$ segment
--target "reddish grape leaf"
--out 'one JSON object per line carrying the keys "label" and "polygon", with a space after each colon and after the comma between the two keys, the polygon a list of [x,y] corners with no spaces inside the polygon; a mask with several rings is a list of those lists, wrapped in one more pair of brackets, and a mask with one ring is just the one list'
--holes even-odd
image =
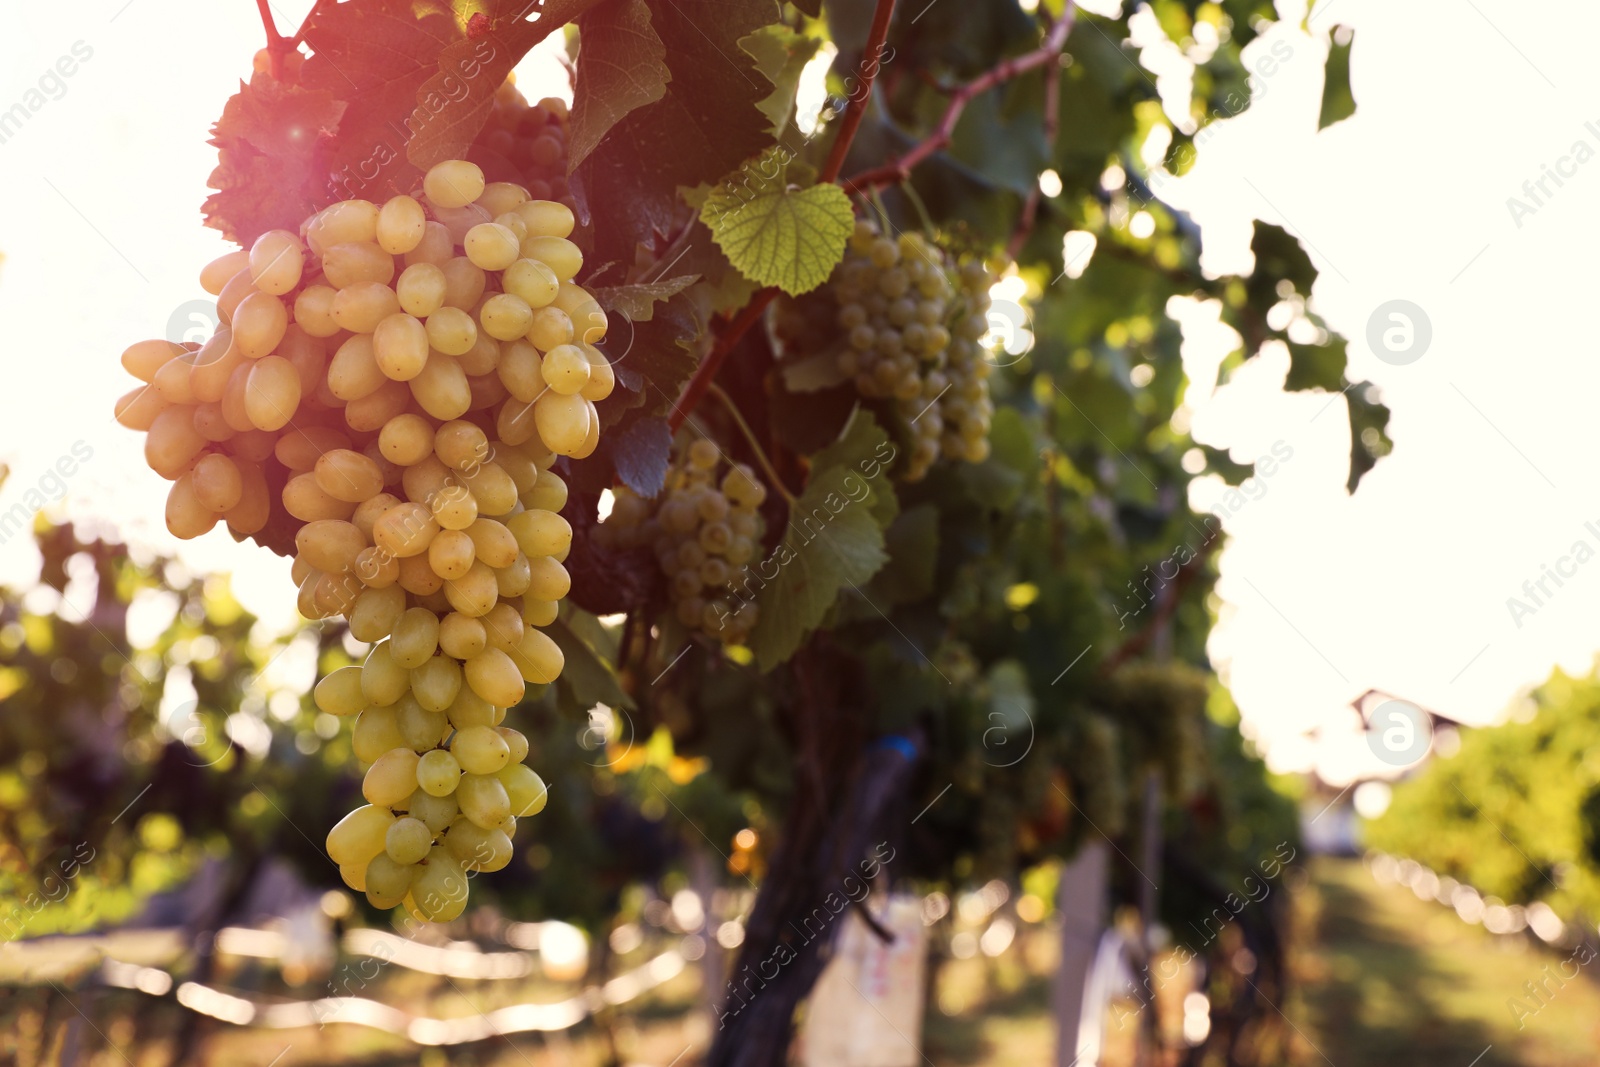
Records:
{"label": "reddish grape leaf", "polygon": [[665,46],[652,27],[649,6],[642,0],[612,0],[586,14],[580,21],[579,75],[571,114],[568,171],[576,169],[608,132],[631,111],[662,99],[672,75],[664,61]]}
{"label": "reddish grape leaf", "polygon": [[[439,70],[440,53],[455,41],[470,50],[480,42],[464,42],[447,8],[389,0],[350,0],[342,4],[321,7],[307,31],[306,40],[314,52],[302,68],[301,81],[307,87],[323,90],[351,103],[328,161],[323,203],[354,197],[377,200],[411,189],[419,175],[406,159],[406,148],[427,112],[417,99],[417,90]],[[453,83],[448,92],[460,97],[463,88]]]}
{"label": "reddish grape leaf", "polygon": [[203,205],[206,223],[242,245],[249,245],[261,232],[276,228],[296,230],[303,219],[322,204],[326,157],[347,105],[329,92],[284,84],[258,73],[228,101],[209,142],[219,148],[219,162],[207,182],[216,191]]}
{"label": "reddish grape leaf", "polygon": [[423,170],[443,160],[463,157],[488,118],[494,94],[515,65],[542,39],[582,15],[600,0],[546,0],[536,12],[532,0],[495,0],[489,5],[490,28],[476,39],[458,41],[446,47],[437,58],[436,70],[417,88],[412,133],[405,152],[412,165]]}

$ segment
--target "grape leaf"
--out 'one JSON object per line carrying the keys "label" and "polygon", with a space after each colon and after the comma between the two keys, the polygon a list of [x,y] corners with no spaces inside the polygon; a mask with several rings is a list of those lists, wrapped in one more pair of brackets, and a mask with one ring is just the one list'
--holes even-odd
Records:
{"label": "grape leaf", "polygon": [[1350,66],[1354,31],[1346,25],[1336,25],[1332,31],[1325,68],[1325,80],[1318,125],[1320,131],[1351,116],[1357,111],[1350,81]]}
{"label": "grape leaf", "polygon": [[[888,436],[868,410],[858,405],[834,440],[811,457],[812,466],[819,469],[834,466],[854,466],[866,463],[888,443]],[[889,460],[880,453],[877,458],[884,462]]]}
{"label": "grape leaf", "polygon": [[495,93],[516,64],[538,43],[597,4],[600,0],[546,0],[536,13],[538,18],[524,17],[532,9],[527,0],[494,0],[485,13],[490,20],[489,29],[472,39],[453,42],[438,55],[436,69],[416,91],[415,108],[411,113],[415,127],[406,148],[407,159],[422,171],[443,160],[463,157],[488,118]]}
{"label": "grape leaf", "polygon": [[785,185],[786,149],[774,147],[712,191],[701,208],[700,219],[712,232],[713,239],[742,274],[761,285],[774,285],[796,296],[822,284],[841,260],[854,224],[854,213],[847,194],[832,182],[798,190]]}
{"label": "grape leaf", "polygon": [[326,163],[327,187],[322,204],[345,198],[383,199],[390,193],[408,191],[418,175],[406,158],[405,149],[420,111],[416,98],[417,90],[437,68],[441,51],[459,37],[452,19],[446,14],[397,2],[320,4],[306,30],[306,42],[314,51],[301,70],[301,83],[350,103]]}
{"label": "grape leaf", "polygon": [[702,335],[704,323],[696,304],[686,292],[673,297],[660,305],[650,319],[632,324],[632,336],[621,354],[612,361],[619,382],[632,391],[644,393],[645,412],[659,414],[670,410],[684,381],[689,378],[703,353],[697,341]]}
{"label": "grape leaf", "polygon": [[699,280],[699,275],[686,275],[663,281],[647,282],[614,287],[595,287],[588,290],[606,310],[618,312],[634,323],[651,321],[656,303],[667,300],[681,292]]}
{"label": "grape leaf", "polygon": [[651,24],[650,11],[644,0],[612,0],[586,13],[580,21],[580,54],[570,129],[568,172],[575,170],[616,124],[632,111],[662,99],[672,75],[664,61],[666,48]]}
{"label": "grape leaf", "polygon": [[776,8],[769,0],[675,0],[650,6],[652,26],[665,47],[665,61],[672,75],[664,98],[629,113],[571,175],[570,181],[580,221],[598,214],[607,224],[595,232],[594,261],[631,261],[638,242],[652,243],[657,234],[677,233],[684,219],[678,188],[716,181],[772,142],[765,117],[756,104],[773,89],[736,42],[775,19]]}
{"label": "grape leaf", "polygon": [[757,104],[770,121],[769,132],[775,137],[782,136],[792,114],[801,73],[820,47],[820,39],[798,34],[782,23],[766,27],[738,40],[739,48],[755,59],[758,69],[774,86],[773,92]]}
{"label": "grape leaf", "polygon": [[328,92],[284,84],[259,73],[230,98],[214,128],[211,143],[219,149],[219,162],[207,182],[216,191],[203,204],[206,225],[221,231],[229,239],[247,246],[261,233],[277,227],[297,231],[302,220],[327,201],[320,180],[323,160],[347,106]]}
{"label": "grape leaf", "polygon": [[858,406],[834,442],[815,454],[810,461],[814,469],[837,467],[857,472],[865,479],[870,493],[869,506],[881,525],[887,526],[899,512],[896,498],[886,479],[880,478],[897,456],[897,449],[867,409]]}
{"label": "grape leaf", "polygon": [[1364,475],[1374,468],[1378,460],[1390,452],[1394,445],[1387,433],[1390,412],[1386,405],[1366,397],[1371,386],[1364,381],[1344,393],[1348,411],[1351,439],[1351,458],[1347,481],[1347,493],[1354,493]]}
{"label": "grape leaf", "polygon": [[889,605],[920,602],[933,594],[938,553],[939,513],[933,505],[925,503],[910,509],[898,516],[885,532],[886,548],[890,557],[889,562],[873,579],[868,592],[874,603]]}
{"label": "grape leaf", "polygon": [[768,671],[789,658],[824,620],[842,590],[867,583],[887,561],[882,526],[861,499],[863,481],[848,467],[815,468],[810,482],[791,510],[789,525],[777,550],[751,568],[750,584],[762,583],[757,596],[759,619],[750,639],[760,670]]}
{"label": "grape leaf", "polygon": [[604,437],[618,476],[631,490],[646,498],[657,496],[664,486],[669,464],[672,432],[666,420],[658,417],[641,418],[619,431]]}
{"label": "grape leaf", "polygon": [[602,702],[614,708],[635,706],[622,688],[613,670],[602,654],[588,641],[580,637],[575,630],[583,628],[579,618],[584,614],[574,607],[564,607],[561,618],[542,628],[560,649],[564,657],[564,665],[556,683],[570,697],[570,707],[586,709]]}

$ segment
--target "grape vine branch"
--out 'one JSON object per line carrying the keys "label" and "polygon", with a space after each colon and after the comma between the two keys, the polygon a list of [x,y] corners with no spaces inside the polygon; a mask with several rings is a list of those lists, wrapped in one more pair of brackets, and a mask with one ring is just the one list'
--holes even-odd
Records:
{"label": "grape vine branch", "polygon": [[906,181],[915,167],[948,145],[958,122],[968,103],[981,94],[1007,81],[1046,64],[1058,61],[1075,21],[1076,5],[1068,0],[1062,16],[1050,29],[1044,42],[1035,50],[1004,60],[984,74],[952,91],[949,104],[934,131],[912,149],[896,159],[856,174],[841,183],[848,193],[864,193],[878,187],[897,184]]}
{"label": "grape vine branch", "polygon": [[[862,55],[874,57],[872,63],[863,65],[860,86],[851,96],[828,158],[818,177],[819,184],[836,181],[860,125],[878,68],[876,57],[881,56],[885,46],[896,0],[877,0],[874,16]],[[757,293],[746,307],[719,336],[712,350],[697,368],[669,419],[672,429],[676,431],[687,416],[703,398],[726,358],[746,332],[758,321],[778,292],[773,286]]]}
{"label": "grape vine branch", "polygon": [[[865,194],[878,187],[903,183],[916,166],[947,146],[967,104],[982,93],[1036,68],[1056,65],[1076,20],[1076,4],[1068,0],[1061,17],[1051,25],[1042,44],[1035,50],[1004,60],[982,75],[953,90],[949,103],[935,131],[902,157],[840,181],[839,174],[860,125],[878,69],[877,62],[863,64],[860,88],[852,95],[823,169],[819,173],[818,183],[838,181],[847,193]],[[728,356],[749,329],[759,321],[779,290],[770,287],[760,290],[719,335],[712,349],[697,367],[668,420],[675,432],[701,401]],[[883,53],[896,0],[878,0],[863,55],[877,57]],[[1059,71],[1051,68],[1046,75],[1047,136],[1052,143],[1058,123],[1054,88],[1058,83]],[[1019,244],[1026,237],[1038,208],[1038,189],[1032,191],[1012,243]]]}
{"label": "grape vine branch", "polygon": [[837,135],[825,164],[819,174],[819,183],[832,182],[837,179],[860,124],[879,68],[879,61],[885,45],[895,5],[895,0],[878,0],[864,50],[861,68],[861,85],[851,95]]}

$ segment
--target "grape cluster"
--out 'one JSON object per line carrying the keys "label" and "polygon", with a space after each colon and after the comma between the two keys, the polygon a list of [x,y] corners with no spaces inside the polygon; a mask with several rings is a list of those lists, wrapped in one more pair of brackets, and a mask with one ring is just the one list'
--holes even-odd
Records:
{"label": "grape cluster", "polygon": [[[973,259],[957,265],[945,252],[915,232],[887,238],[871,221],[858,221],[844,258],[830,281],[835,323],[841,335],[837,358],[838,371],[865,397],[889,400],[913,444],[902,476],[910,482],[922,478],[937,459],[981,463],[989,454],[988,432],[992,409],[986,378],[993,367],[984,358],[981,342],[988,330],[989,287],[993,280],[982,260]],[[802,324],[790,337],[797,348],[815,348],[819,343]]]}
{"label": "grape cluster", "polygon": [[416,196],[338,202],[306,220],[299,233],[275,229],[203,269],[200,284],[218,297],[219,328],[203,346],[144,340],[125,350],[121,362],[142,384],[117,402],[118,421],[145,434],[145,456],[153,471],[172,481],[165,516],[174,535],[192,539],[223,522],[239,537],[292,529],[300,612],[312,620],[343,615],[355,639],[374,644],[363,665],[340,668],[317,684],[314,701],[325,713],[355,717],[353,747],[366,769],[363,806],[332,828],[326,846],[347,882],[380,908],[404,904],[417,919],[448,921],[465,908],[467,871],[497,870],[509,862],[515,819],[541,810],[547,790],[537,774],[522,764],[529,743],[501,722],[529,684],[551,683],[564,666],[561,650],[545,632],[571,584],[564,566],[573,531],[560,514],[568,488],[551,468],[557,456],[586,457],[598,446],[596,406],[615,386],[611,365],[595,347],[608,326],[598,302],[572,281],[582,266],[571,209],[510,183],[486,183],[476,164],[454,159],[429,169]]}
{"label": "grape cluster", "polygon": [[727,465],[715,443],[703,437],[676,451],[661,495],[647,499],[624,487],[615,490],[612,513],[594,532],[601,547],[624,549],[651,547],[667,581],[676,616],[685,629],[711,636],[730,646],[743,645],[757,621],[758,610],[740,576],[761,547],[762,524],[758,512],[767,492],[752,470],[743,464]]}
{"label": "grape cluster", "polygon": [[533,199],[556,201],[574,207],[567,181],[568,135],[569,113],[567,105],[560,98],[547,98],[531,106],[515,85],[514,78],[509,78],[495,92],[483,132],[476,138],[474,156],[482,155],[486,164],[493,158],[507,161]]}

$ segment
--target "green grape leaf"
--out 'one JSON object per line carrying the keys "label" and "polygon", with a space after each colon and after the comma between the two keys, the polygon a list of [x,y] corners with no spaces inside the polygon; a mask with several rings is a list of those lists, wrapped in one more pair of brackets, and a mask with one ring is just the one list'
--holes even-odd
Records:
{"label": "green grape leaf", "polygon": [[773,137],[782,137],[792,114],[801,73],[820,47],[820,38],[803,36],[780,23],[765,27],[739,40],[739,48],[756,60],[757,69],[775,86],[773,92],[756,105],[771,122],[769,129]]}
{"label": "green grape leaf", "polygon": [[[703,355],[704,318],[691,290],[662,301],[648,320],[628,321],[619,315],[600,349],[608,354],[621,389],[599,405],[604,418],[609,406],[640,407],[639,416],[663,415],[672,410],[676,397]],[[634,396],[632,402],[624,399],[624,391]]]}
{"label": "green grape leaf", "polygon": [[562,615],[549,625],[541,628],[559,647],[564,657],[564,665],[556,684],[569,696],[572,708],[587,709],[600,702],[615,708],[631,708],[635,705],[621,686],[601,644],[606,633],[593,618],[575,607],[563,605]]}
{"label": "green grape leaf", "polygon": [[793,506],[784,538],[773,554],[753,565],[750,585],[761,583],[757,598],[760,615],[750,643],[761,671],[768,671],[789,658],[825,619],[843,589],[860,590],[888,560],[882,527],[865,501],[871,493],[861,478],[847,467],[815,468],[809,485]]}
{"label": "green grape leaf", "polygon": [[1321,130],[1352,116],[1357,109],[1350,82],[1350,67],[1354,30],[1344,25],[1334,25],[1325,67],[1325,80],[1318,125]]}
{"label": "green grape leaf", "polygon": [[740,272],[757,283],[776,286],[792,296],[802,294],[822,285],[843,257],[846,243],[854,227],[854,214],[847,194],[832,182],[799,190],[786,185],[787,151],[780,146],[767,151],[712,191],[701,208],[700,219],[712,232],[713,239]]}
{"label": "green grape leaf", "polygon": [[898,450],[870,413],[865,408],[857,407],[835,441],[811,457],[813,469],[818,470],[836,467],[857,472],[866,482],[870,496],[869,505],[880,525],[885,526],[892,522],[898,512],[897,500],[886,479],[880,477],[898,456]]}
{"label": "green grape leaf", "polygon": [[643,0],[613,0],[586,13],[579,21],[580,48],[569,136],[568,173],[575,169],[628,113],[662,99],[672,75],[665,62],[665,46],[652,26],[649,7]]}
{"label": "green grape leaf", "polygon": [[1278,300],[1277,286],[1280,280],[1288,280],[1299,295],[1309,296],[1319,272],[1297,238],[1278,225],[1255,220],[1250,248],[1255,261],[1255,269],[1247,280],[1246,291],[1250,304],[1263,316]]}
{"label": "green grape leaf", "polygon": [[990,440],[993,457],[1029,480],[1037,477],[1040,465],[1038,444],[1033,433],[1020,412],[1011,407],[1002,407],[994,413],[990,433]]}
{"label": "green grape leaf", "polygon": [[1217,475],[1229,486],[1238,486],[1255,473],[1255,463],[1239,463],[1233,460],[1228,450],[1215,448],[1207,445],[1199,445],[1206,457],[1206,473]]}
{"label": "green grape leaf", "polygon": [[888,563],[874,578],[868,591],[873,603],[888,605],[920,602],[934,593],[938,548],[939,516],[935,506],[925,503],[909,509],[898,516],[885,532],[885,543],[890,558]]}
{"label": "green grape leaf", "polygon": [[589,290],[592,296],[606,309],[623,315],[632,323],[652,321],[656,303],[667,300],[688,288],[700,279],[698,275],[686,275],[667,280],[632,284],[614,287],[596,287]]}
{"label": "green grape leaf", "polygon": [[1336,393],[1345,387],[1346,341],[1337,334],[1331,334],[1325,344],[1304,344],[1285,340],[1290,353],[1290,366],[1283,388],[1287,391],[1323,391]]}
{"label": "green grape leaf", "polygon": [[1346,390],[1344,394],[1348,408],[1351,438],[1351,459],[1347,483],[1347,493],[1354,493],[1363,477],[1376,465],[1377,461],[1392,451],[1393,443],[1386,432],[1391,411],[1375,397],[1369,400],[1370,384],[1364,381]]}

